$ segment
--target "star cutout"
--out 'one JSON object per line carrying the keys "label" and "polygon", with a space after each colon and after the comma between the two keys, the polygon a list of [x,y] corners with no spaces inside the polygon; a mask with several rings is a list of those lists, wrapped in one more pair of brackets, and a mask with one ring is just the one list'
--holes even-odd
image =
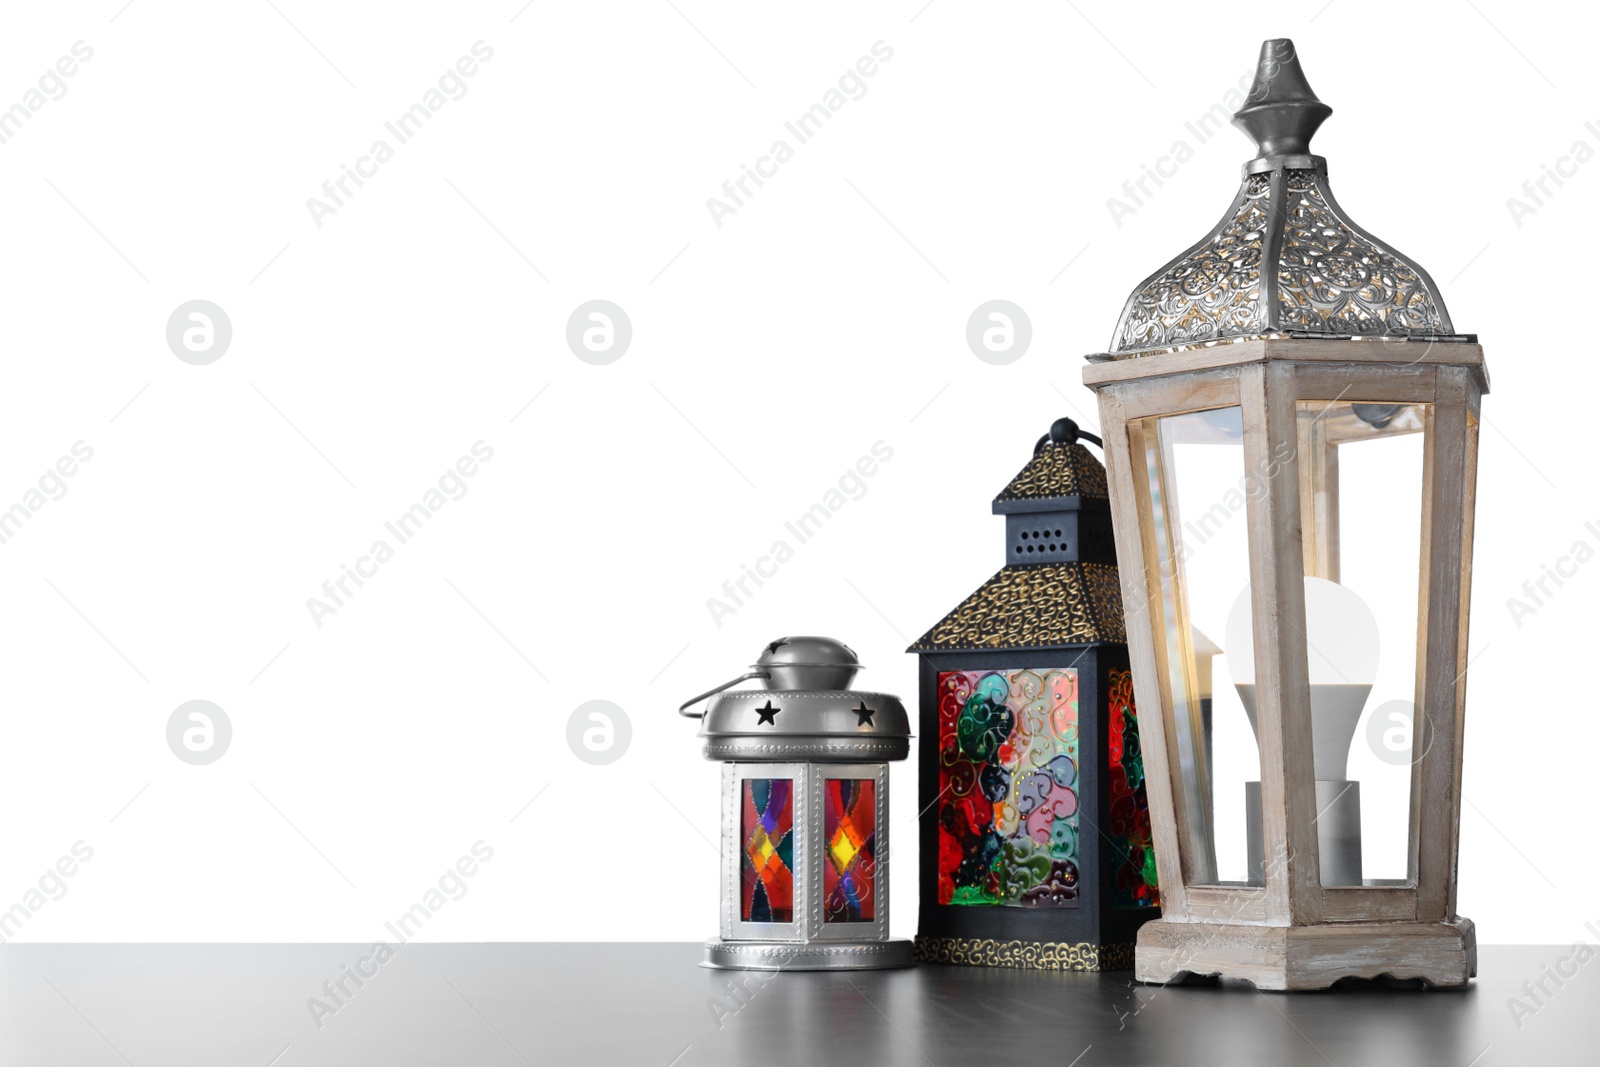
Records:
{"label": "star cutout", "polygon": [[864,726],[869,727],[874,727],[872,717],[876,711],[865,706],[864,701],[860,701],[859,705],[856,709],[852,709],[858,717],[858,727]]}
{"label": "star cutout", "polygon": [[756,709],[758,716],[758,725],[763,724],[775,725],[775,715],[782,709],[773,706],[769,698],[766,703],[765,707]]}

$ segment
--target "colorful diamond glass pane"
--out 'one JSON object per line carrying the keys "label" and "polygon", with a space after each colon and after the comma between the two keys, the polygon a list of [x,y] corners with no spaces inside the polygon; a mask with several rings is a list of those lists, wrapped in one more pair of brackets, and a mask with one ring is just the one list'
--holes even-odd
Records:
{"label": "colorful diamond glass pane", "polygon": [[741,817],[742,858],[741,863],[741,921],[788,923],[793,921],[793,784],[791,779],[765,779],[749,778],[742,782]]}
{"label": "colorful diamond glass pane", "polygon": [[1078,672],[1073,668],[1042,670],[940,672],[938,679],[939,743],[939,828],[937,900],[942,904],[1053,908],[1078,906]]}
{"label": "colorful diamond glass pane", "polygon": [[869,922],[874,920],[876,879],[875,806],[876,782],[871,779],[827,779],[824,784],[824,922]]}

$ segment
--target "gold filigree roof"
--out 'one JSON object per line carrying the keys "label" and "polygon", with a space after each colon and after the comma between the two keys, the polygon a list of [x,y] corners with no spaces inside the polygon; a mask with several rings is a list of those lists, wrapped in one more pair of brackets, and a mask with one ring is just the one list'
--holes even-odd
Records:
{"label": "gold filigree roof", "polygon": [[913,652],[978,651],[1045,648],[1087,644],[1127,643],[1117,567],[1104,563],[1065,562],[1052,564],[1005,566],[907,650]]}
{"label": "gold filigree roof", "polygon": [[1108,500],[1106,471],[1101,462],[1083,445],[1074,442],[1070,444],[1046,444],[994,499],[996,503],[1025,500],[1075,496]]}

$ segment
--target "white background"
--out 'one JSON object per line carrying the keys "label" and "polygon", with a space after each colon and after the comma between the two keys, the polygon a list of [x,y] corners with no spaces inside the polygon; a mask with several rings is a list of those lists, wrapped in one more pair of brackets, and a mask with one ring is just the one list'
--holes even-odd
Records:
{"label": "white background", "polygon": [[[94,55],[1,149],[5,388],[0,394],[0,506],[11,506],[79,439],[95,454],[0,552],[4,672],[0,908],[11,906],[79,839],[95,851],[18,940],[363,940],[377,936],[480,838],[495,855],[424,931],[427,939],[699,939],[715,931],[717,780],[677,702],[742,670],[765,642],[786,632],[837,634],[870,664],[860,684],[915,697],[915,662],[901,650],[1000,565],[1003,527],[987,506],[1055,416],[1095,423],[1081,356],[1105,349],[1123,300],[1138,281],[1207,230],[1228,204],[1250,145],[1231,129],[1201,143],[1184,127],[1239,85],[1265,36],[1294,37],[1313,87],[1336,111],[1316,141],[1346,209],[1433,272],[1460,330],[1480,333],[1492,366],[1480,476],[1459,902],[1486,942],[1573,942],[1600,913],[1589,833],[1596,747],[1593,670],[1600,563],[1587,563],[1519,626],[1506,602],[1583,540],[1600,546],[1593,421],[1591,234],[1600,165],[1586,164],[1518,227],[1506,200],[1594,131],[1593,13],[1497,0],[1415,6],[1347,0],[1233,9],[1191,4],[712,4],[708,0],[350,5],[110,1],[12,7],[0,38],[0,106],[10,106],[79,39]],[[305,606],[479,439],[495,454],[430,524],[319,629]],[[480,39],[495,51],[453,100],[318,229],[305,206]],[[812,541],[719,627],[706,605],[880,439],[894,455]],[[881,39],[894,57],[720,229],[705,205]],[[964,341],[968,315],[991,298],[1015,300],[1032,317],[1032,347],[1008,367],[980,363]],[[180,363],[164,341],[172,309],[196,297],[221,304],[234,326],[231,348],[209,367]],[[565,347],[567,316],[593,297],[625,307],[635,338],[614,365],[587,366]],[[166,748],[172,709],[199,697],[226,709],[235,737],[221,761],[193,768]],[[630,715],[632,747],[606,768],[581,763],[565,743],[572,709],[599,697]],[[915,930],[914,761],[896,767],[895,932]],[[1182,139],[1195,154],[1117,226],[1106,202]]]}

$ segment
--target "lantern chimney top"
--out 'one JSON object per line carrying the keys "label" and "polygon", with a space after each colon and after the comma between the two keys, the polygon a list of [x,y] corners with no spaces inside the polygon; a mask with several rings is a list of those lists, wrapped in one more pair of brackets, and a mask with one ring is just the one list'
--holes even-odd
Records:
{"label": "lantern chimney top", "polygon": [[1317,98],[1306,78],[1293,42],[1285,38],[1268,40],[1262,43],[1256,75],[1245,105],[1233,117],[1233,123],[1256,143],[1259,159],[1266,160],[1289,156],[1308,156],[1311,136],[1332,113],[1332,108]]}
{"label": "lantern chimney top", "polygon": [[1111,518],[1106,468],[1082,442],[1101,445],[1101,437],[1081,429],[1072,418],[1057,418],[1034,446],[1032,458],[991,503],[992,512],[1005,517],[1004,567],[907,649],[914,653],[989,653],[1127,643]]}

